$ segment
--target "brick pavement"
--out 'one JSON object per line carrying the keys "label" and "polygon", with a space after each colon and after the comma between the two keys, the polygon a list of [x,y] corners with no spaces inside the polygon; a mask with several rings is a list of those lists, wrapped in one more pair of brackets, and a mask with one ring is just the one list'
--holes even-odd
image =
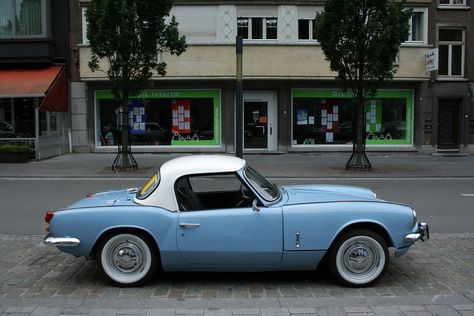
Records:
{"label": "brick pavement", "polygon": [[60,253],[57,249],[43,245],[40,236],[22,236],[0,235],[0,314],[5,315],[354,315],[474,315],[474,233],[460,234],[435,234],[429,242],[416,244],[406,256],[393,259],[386,276],[373,287],[358,289],[340,287],[331,280],[324,269],[314,272],[228,273],[161,273],[145,286],[137,288],[121,288],[110,286],[102,277],[95,262]]}

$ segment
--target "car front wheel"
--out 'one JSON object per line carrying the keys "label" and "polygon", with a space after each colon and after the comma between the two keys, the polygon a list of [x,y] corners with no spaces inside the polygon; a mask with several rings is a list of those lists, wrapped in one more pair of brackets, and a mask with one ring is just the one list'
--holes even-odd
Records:
{"label": "car front wheel", "polygon": [[370,285],[377,281],[385,272],[389,264],[389,253],[386,243],[382,237],[376,233],[370,230],[354,230],[346,233],[339,237],[329,252],[329,269],[337,281],[345,285],[356,287],[362,287]]}
{"label": "car front wheel", "polygon": [[120,233],[104,239],[99,248],[98,256],[100,265],[106,277],[115,284],[123,286],[132,286],[140,284],[149,279],[156,272],[156,251],[152,242],[144,235],[136,233]]}

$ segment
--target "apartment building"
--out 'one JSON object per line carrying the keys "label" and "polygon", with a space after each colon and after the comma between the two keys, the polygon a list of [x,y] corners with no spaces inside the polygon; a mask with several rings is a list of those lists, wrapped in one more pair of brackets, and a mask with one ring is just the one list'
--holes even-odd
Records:
{"label": "apartment building", "polygon": [[68,33],[68,2],[61,0],[1,0],[0,5],[0,143],[29,143],[35,152],[36,159],[41,159],[65,153],[69,150],[68,141],[68,84],[67,79]]}
{"label": "apartment building", "polygon": [[474,14],[469,0],[434,0],[431,4],[431,11],[429,26],[429,42],[437,50],[438,58],[438,69],[430,73],[430,80],[421,96],[421,110],[418,122],[423,132],[420,131],[420,145],[426,151],[435,153],[460,154],[474,153],[474,45]]}
{"label": "apartment building", "polygon": [[[236,67],[235,40],[237,35],[244,37],[243,60],[244,112],[244,153],[265,153],[351,151],[352,120],[351,109],[353,97],[339,89],[319,44],[313,33],[313,24],[316,13],[323,9],[324,1],[301,0],[297,1],[175,1],[171,14],[176,15],[180,30],[187,38],[188,50],[179,57],[164,54],[156,57],[168,63],[166,77],[153,76],[152,87],[133,97],[129,105],[131,134],[134,152],[235,152],[235,83]],[[401,46],[400,53],[394,64],[397,70],[393,81],[377,93],[366,105],[367,150],[389,152],[398,151],[435,153],[442,149],[446,130],[443,119],[452,100],[456,100],[459,113],[465,114],[459,131],[457,152],[474,152],[474,135],[469,131],[473,111],[472,90],[472,53],[468,53],[467,39],[472,29],[472,17],[468,2],[458,9],[457,0],[437,0],[457,3],[433,3],[428,0],[413,0],[406,3],[414,11],[410,24],[411,34]],[[102,72],[91,72],[88,66],[90,48],[87,42],[85,12],[89,0],[71,0],[71,113],[72,143],[74,151],[99,152],[116,150],[117,105],[112,98],[109,81]],[[433,73],[426,70],[426,54],[435,47],[439,49],[440,68]],[[459,39],[459,29],[463,40],[463,72],[459,74],[458,63],[454,60],[459,52],[458,45],[445,39]],[[443,22],[444,18],[456,20],[459,24],[457,29],[449,22]],[[446,66],[446,46],[452,64]],[[458,19],[458,14],[470,15],[462,20]]]}

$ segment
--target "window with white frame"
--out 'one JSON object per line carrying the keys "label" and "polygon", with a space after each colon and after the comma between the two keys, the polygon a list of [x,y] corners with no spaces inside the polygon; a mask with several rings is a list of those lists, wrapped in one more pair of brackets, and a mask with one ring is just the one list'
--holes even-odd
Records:
{"label": "window with white frame", "polygon": [[441,5],[454,6],[465,6],[466,4],[466,0],[439,0],[439,4]]}
{"label": "window with white frame", "polygon": [[314,26],[314,19],[299,19],[298,22],[298,40],[302,41],[309,40],[316,40],[315,35],[313,32]]}
{"label": "window with white frame", "polygon": [[412,16],[409,20],[409,34],[408,38],[404,43],[408,43],[427,44],[427,8],[414,8]]}
{"label": "window with white frame", "polygon": [[42,37],[46,37],[46,19],[45,0],[0,0],[0,38],[21,38]]}
{"label": "window with white frame", "polygon": [[465,35],[463,29],[453,29],[447,28],[445,29],[439,29],[438,34],[439,61],[438,68],[438,76],[457,77],[464,77],[464,59]]}
{"label": "window with white frame", "polygon": [[87,30],[88,24],[86,16],[87,7],[83,7],[81,8],[82,18],[82,44],[88,44],[89,42],[87,36]]}
{"label": "window with white frame", "polygon": [[268,40],[277,39],[277,17],[237,17],[237,27],[238,35],[244,39],[263,40]]}

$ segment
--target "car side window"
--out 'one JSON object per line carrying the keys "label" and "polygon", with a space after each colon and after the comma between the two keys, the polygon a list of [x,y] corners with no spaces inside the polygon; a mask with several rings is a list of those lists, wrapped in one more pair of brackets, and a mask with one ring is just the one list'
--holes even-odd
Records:
{"label": "car side window", "polygon": [[229,208],[238,208],[251,206],[254,196],[235,174],[229,173],[227,174],[195,175],[180,178],[176,183],[175,188],[179,209],[181,211],[206,210]]}

